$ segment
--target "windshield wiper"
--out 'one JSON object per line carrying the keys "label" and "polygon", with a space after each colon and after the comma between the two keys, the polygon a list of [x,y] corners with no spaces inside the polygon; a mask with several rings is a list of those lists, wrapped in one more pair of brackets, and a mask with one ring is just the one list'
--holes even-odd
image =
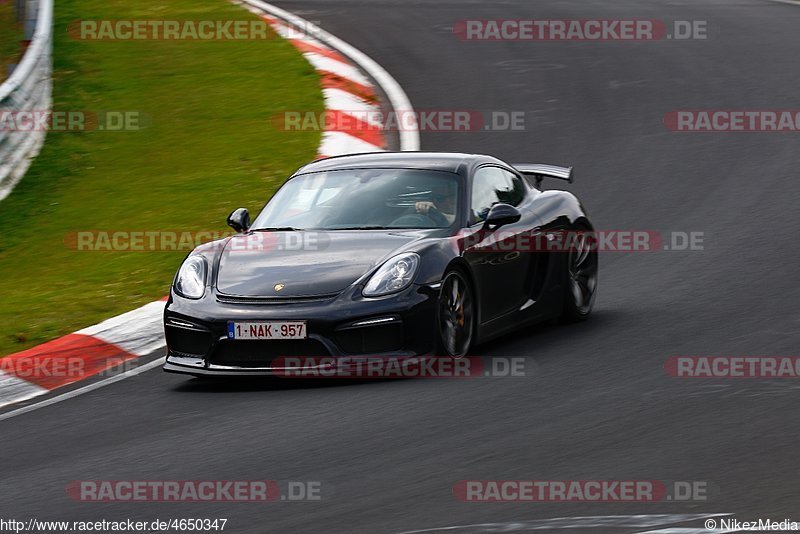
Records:
{"label": "windshield wiper", "polygon": [[302,231],[305,229],[290,227],[266,227],[264,228],[258,228],[250,229],[253,231]]}

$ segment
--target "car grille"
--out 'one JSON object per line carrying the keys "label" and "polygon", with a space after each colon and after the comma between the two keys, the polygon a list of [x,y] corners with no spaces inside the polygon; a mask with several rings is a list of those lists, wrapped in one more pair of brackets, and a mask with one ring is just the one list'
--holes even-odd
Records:
{"label": "car grille", "polygon": [[185,355],[202,357],[207,354],[213,342],[213,334],[207,330],[193,329],[176,327],[167,324],[165,331],[166,342],[170,352]]}
{"label": "car grille", "polygon": [[307,296],[299,297],[262,297],[238,296],[218,294],[217,301],[221,303],[232,304],[248,304],[265,305],[306,303],[321,302],[331,300],[336,297],[336,294]]}
{"label": "car grille", "polygon": [[220,340],[209,360],[211,364],[241,367],[269,367],[276,358],[287,357],[326,357],[331,355],[321,342],[311,339],[301,340]]}
{"label": "car grille", "polygon": [[336,342],[343,351],[349,354],[359,354],[366,355],[399,350],[403,344],[403,324],[396,323],[385,325],[344,329],[336,332]]}

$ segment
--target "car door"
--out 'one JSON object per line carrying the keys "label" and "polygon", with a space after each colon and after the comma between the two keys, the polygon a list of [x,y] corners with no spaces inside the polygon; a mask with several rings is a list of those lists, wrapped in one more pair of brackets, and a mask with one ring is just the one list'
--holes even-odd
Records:
{"label": "car door", "polygon": [[[538,217],[528,208],[530,191],[521,177],[509,170],[495,165],[484,165],[475,170],[470,187],[469,231],[471,236],[463,253],[478,280],[478,292],[481,309],[481,322],[485,324],[492,320],[518,310],[529,300],[533,266],[532,255],[526,245],[530,240],[531,233],[539,226]],[[507,203],[520,209],[522,216],[519,222],[492,229],[482,228],[490,207],[499,202]]]}

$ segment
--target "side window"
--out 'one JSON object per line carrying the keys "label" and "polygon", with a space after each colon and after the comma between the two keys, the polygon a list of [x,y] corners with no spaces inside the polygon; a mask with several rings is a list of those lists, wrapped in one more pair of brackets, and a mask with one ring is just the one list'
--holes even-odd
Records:
{"label": "side window", "polygon": [[491,206],[497,203],[505,203],[515,206],[519,205],[524,197],[525,187],[521,179],[514,174],[498,167],[489,166],[478,169],[473,178],[471,201],[470,224],[474,224],[485,220]]}

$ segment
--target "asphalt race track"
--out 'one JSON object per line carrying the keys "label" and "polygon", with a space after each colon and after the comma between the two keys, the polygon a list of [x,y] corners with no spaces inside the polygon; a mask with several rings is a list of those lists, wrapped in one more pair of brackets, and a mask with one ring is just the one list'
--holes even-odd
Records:
{"label": "asphalt race track", "polygon": [[[704,232],[704,250],[603,253],[599,294],[593,319],[580,325],[539,327],[475,349],[480,356],[526,358],[526,377],[465,380],[407,380],[352,383],[208,382],[151,371],[73,399],[0,422],[0,448],[4,453],[0,508],[7,517],[68,520],[191,517],[227,517],[229,532],[399,532],[478,523],[511,523],[542,518],[596,515],[730,513],[739,518],[783,518],[798,513],[798,384],[791,380],[692,380],[669,377],[662,366],[673,355],[797,355],[800,336],[798,252],[793,236],[800,207],[798,133],[677,133],[666,130],[663,115],[677,109],[798,109],[800,6],[757,0],[654,0],[649,2],[562,0],[283,0],[276,4],[313,21],[372,56],[400,82],[417,110],[453,109],[526,112],[525,131],[422,132],[422,149],[489,153],[512,162],[544,162],[576,166],[576,183],[566,187],[582,198],[599,229]],[[709,502],[617,503],[463,503],[453,497],[452,486],[461,479],[634,480],[706,481],[713,490]],[[73,480],[245,480],[256,479],[321,481],[323,500],[310,502],[244,503],[83,503],[70,500],[64,488]],[[708,40],[637,42],[463,42],[450,29],[460,19],[707,19]]]}

